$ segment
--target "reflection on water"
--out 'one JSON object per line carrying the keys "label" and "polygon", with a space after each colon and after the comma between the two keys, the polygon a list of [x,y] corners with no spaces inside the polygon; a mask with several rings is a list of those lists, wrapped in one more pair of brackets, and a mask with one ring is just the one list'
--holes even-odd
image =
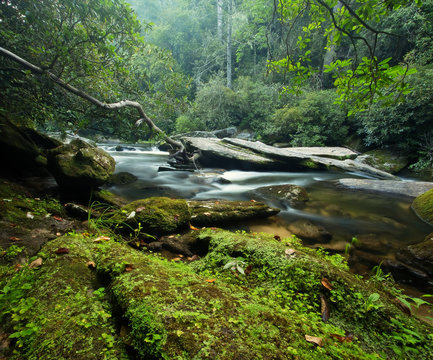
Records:
{"label": "reflection on water", "polygon": [[[206,169],[199,172],[176,171],[158,172],[159,166],[166,166],[167,153],[151,151],[127,151],[117,152],[108,150],[116,161],[116,172],[126,171],[138,176],[138,181],[133,184],[113,187],[108,189],[131,200],[152,196],[165,196],[192,199],[212,199],[245,200],[251,199],[250,191],[261,186],[288,184],[300,185],[307,189],[310,199],[303,208],[298,209],[283,207],[279,215],[272,218],[242,224],[241,227],[257,232],[263,231],[284,236],[291,235],[286,226],[299,219],[307,219],[326,228],[333,236],[330,244],[315,244],[339,251],[344,251],[346,245],[354,236],[367,238],[374,233],[374,242],[388,244],[386,253],[382,252],[381,257],[391,257],[399,247],[422,241],[426,235],[432,231],[430,227],[418,219],[410,209],[411,198],[401,197],[355,191],[337,188],[332,181],[342,177],[359,177],[355,174],[348,174],[329,172],[296,172],[298,173],[227,171],[220,169]],[[282,205],[268,200],[268,205],[282,207]],[[221,178],[230,181],[224,184]]]}

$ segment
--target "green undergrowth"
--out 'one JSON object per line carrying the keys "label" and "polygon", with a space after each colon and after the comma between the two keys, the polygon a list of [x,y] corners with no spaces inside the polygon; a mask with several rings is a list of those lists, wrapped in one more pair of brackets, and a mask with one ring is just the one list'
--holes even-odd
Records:
{"label": "green undergrowth", "polygon": [[[104,293],[104,289],[97,283],[95,273],[89,268],[88,263],[93,258],[89,242],[84,241],[83,237],[71,235],[59,238],[48,243],[38,255],[42,261],[42,266],[36,267],[25,265],[22,269],[12,268],[2,274],[0,296],[0,318],[4,332],[8,334],[14,345],[6,355],[11,359],[54,359],[121,359],[126,357],[122,344],[116,334],[115,324],[111,314],[111,306]],[[68,254],[56,254],[60,249],[68,249]]]}
{"label": "green undergrowth", "polygon": [[[158,255],[140,252],[107,236],[69,234],[46,244],[38,255],[43,261],[41,266],[32,269],[27,265],[20,270],[9,268],[1,278],[0,297],[1,320],[13,340],[14,352],[12,359],[249,359],[395,359],[409,357],[427,360],[433,356],[428,345],[432,339],[430,327],[402,313],[392,302],[396,294],[376,282],[368,283],[349,273],[343,258],[303,247],[297,239],[290,238],[277,241],[269,235],[259,234],[234,233],[217,229],[197,230],[196,236],[209,242],[209,253],[197,262],[187,263],[170,261]],[[323,320],[323,300],[327,303],[329,319]]]}

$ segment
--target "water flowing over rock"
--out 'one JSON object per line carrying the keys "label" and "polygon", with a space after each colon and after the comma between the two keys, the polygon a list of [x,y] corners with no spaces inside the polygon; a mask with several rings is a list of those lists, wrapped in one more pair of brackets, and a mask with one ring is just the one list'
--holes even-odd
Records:
{"label": "water flowing over rock", "polygon": [[89,189],[104,185],[115,170],[115,160],[107,153],[103,150],[93,146],[81,140],[77,139],[68,144],[62,145],[48,152],[48,168],[55,178],[60,187],[64,189]]}
{"label": "water flowing over rock", "polygon": [[[255,142],[239,139],[225,138],[221,140],[217,139],[206,139],[200,138],[184,137],[182,139],[190,151],[197,151],[201,153],[199,160],[201,165],[211,167],[222,167],[230,169],[267,170],[296,171],[308,169],[325,170],[332,169],[353,172],[359,172],[380,179],[389,179],[398,180],[397,177],[368,165],[346,158],[355,156],[357,154],[345,148],[323,148],[321,151],[321,156],[311,155],[318,152],[317,148],[306,148],[305,151],[301,148],[278,148],[256,141]],[[335,158],[343,158],[346,160],[339,160]]]}
{"label": "water flowing over rock", "polygon": [[412,197],[416,197],[433,188],[433,182],[404,181],[386,180],[358,179],[349,178],[345,179],[340,179],[336,181],[336,185],[356,190],[376,192],[383,193],[387,193]]}

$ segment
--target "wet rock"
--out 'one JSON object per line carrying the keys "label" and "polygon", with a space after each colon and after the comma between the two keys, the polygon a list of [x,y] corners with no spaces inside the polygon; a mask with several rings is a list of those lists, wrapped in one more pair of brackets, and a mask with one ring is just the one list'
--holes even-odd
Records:
{"label": "wet rock", "polygon": [[127,146],[118,145],[115,147],[115,151],[121,152],[122,151],[136,151],[136,148]]}
{"label": "wet rock", "polygon": [[104,185],[115,170],[115,161],[108,153],[85,142],[77,139],[68,144],[63,145],[49,151],[48,156],[48,168],[55,178],[60,187],[64,190],[77,189],[89,189]]}
{"label": "wet rock", "polygon": [[431,189],[426,192],[420,195],[413,201],[412,205],[412,209],[417,215],[419,217],[424,221],[433,226],[433,189]]}
{"label": "wet rock", "polygon": [[162,245],[164,249],[176,254],[181,254],[190,257],[194,255],[192,254],[197,254],[202,256],[207,254],[209,246],[209,238],[202,238],[198,236],[198,232],[194,230],[181,235],[173,235],[161,237],[159,240],[163,245]]}
{"label": "wet rock", "polygon": [[196,226],[209,226],[220,225],[230,223],[234,223],[256,218],[265,218],[276,214],[280,211],[279,209],[270,207],[260,202],[246,201],[233,201],[223,200],[217,201],[209,200],[207,201],[188,201],[188,205],[191,213],[191,223]]}
{"label": "wet rock", "polygon": [[182,237],[170,236],[165,236],[167,237],[162,237],[159,239],[162,244],[162,246],[164,249],[176,254],[181,254],[187,256],[192,256],[193,254],[189,248],[188,244],[186,242],[182,241]]}
{"label": "wet rock", "polygon": [[287,229],[295,235],[305,241],[315,243],[324,243],[329,242],[332,238],[332,234],[327,231],[323,226],[315,224],[309,220],[305,219],[300,219],[288,225]]}
{"label": "wet rock", "polygon": [[288,205],[294,207],[298,207],[304,204],[309,200],[308,194],[306,190],[302,187],[297,185],[289,184],[283,185],[277,185],[261,187],[250,191],[251,197],[256,198],[274,200],[278,201],[285,205]]}
{"label": "wet rock", "polygon": [[355,190],[401,195],[412,197],[416,197],[433,188],[433,182],[404,181],[384,180],[360,179],[355,179],[350,178],[346,179],[340,179],[335,182],[338,186]]}
{"label": "wet rock", "polygon": [[387,254],[392,249],[393,239],[390,234],[360,234],[354,236],[358,240],[354,244],[355,248],[364,251],[369,252],[375,254]]}
{"label": "wet rock", "polygon": [[163,242],[159,241],[155,241],[150,243],[149,243],[145,245],[149,251],[158,252],[162,251],[163,247]]}
{"label": "wet rock", "polygon": [[[286,145],[285,149],[292,152],[315,156],[323,157],[341,160],[349,159],[353,159],[357,158],[358,154],[350,149],[342,147],[287,147]],[[282,148],[282,146],[276,146]]]}
{"label": "wet rock", "polygon": [[397,260],[387,259],[382,262],[382,269],[392,274],[394,278],[398,279],[399,282],[414,285],[421,286],[425,289],[432,289],[433,285],[433,281],[431,277],[428,276],[428,274],[418,268],[409,265]]}
{"label": "wet rock", "polygon": [[383,260],[383,256],[377,255],[370,252],[363,251],[359,250],[354,250],[353,252],[352,250],[349,261],[350,266],[353,263],[360,263],[366,266],[370,269],[375,266],[380,264]]}
{"label": "wet rock", "polygon": [[427,236],[422,242],[417,244],[411,245],[399,250],[396,255],[396,258],[400,261],[408,265],[421,270],[431,276],[433,276],[433,233]]}
{"label": "wet rock", "polygon": [[123,185],[130,184],[134,182],[138,179],[137,176],[134,175],[128,172],[120,172],[118,173],[112,174],[109,178],[107,182],[107,184],[114,185]]}

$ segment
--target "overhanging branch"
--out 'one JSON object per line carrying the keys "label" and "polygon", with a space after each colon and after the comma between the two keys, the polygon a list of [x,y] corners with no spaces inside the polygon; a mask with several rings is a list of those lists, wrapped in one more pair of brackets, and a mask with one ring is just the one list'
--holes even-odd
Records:
{"label": "overhanging branch", "polygon": [[144,111],[142,107],[138,102],[127,100],[123,100],[113,103],[107,103],[103,102],[81,90],[67,83],[51,72],[43,69],[33,64],[4,48],[0,47],[0,55],[1,55],[19,64],[34,73],[40,75],[45,75],[55,83],[69,92],[74,94],[101,108],[109,110],[118,109],[125,107],[133,107],[138,111],[139,119],[136,123],[138,125],[145,122],[152,131],[155,131],[162,135],[165,141],[182,152],[184,148],[183,144],[170,138],[158,127],[157,127]]}

